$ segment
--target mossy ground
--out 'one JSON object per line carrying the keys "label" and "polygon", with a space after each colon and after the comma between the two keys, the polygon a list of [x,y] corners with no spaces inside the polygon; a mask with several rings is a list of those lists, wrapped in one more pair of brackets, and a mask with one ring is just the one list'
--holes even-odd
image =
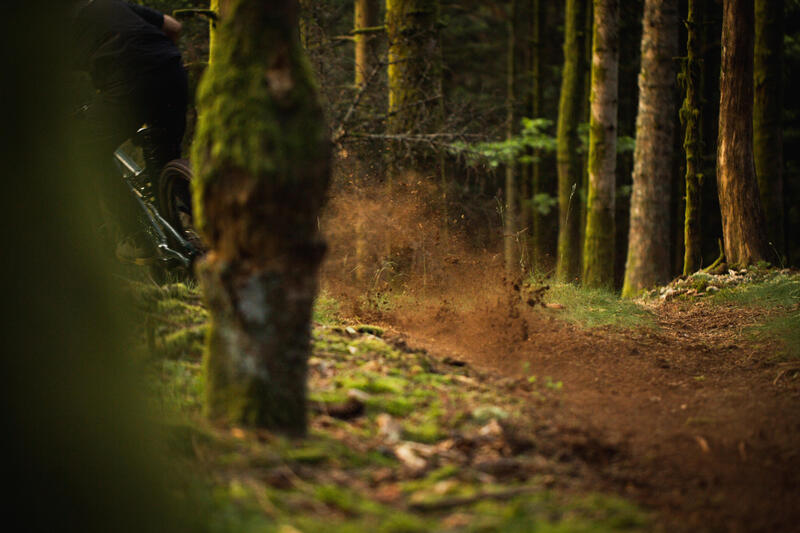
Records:
{"label": "mossy ground", "polygon": [[745,331],[759,341],[775,340],[781,345],[776,359],[792,361],[800,360],[800,272],[767,270],[763,271],[754,270],[755,281],[724,288],[712,296],[711,301],[723,305],[733,305],[760,308],[764,310],[763,318],[754,326]]}
{"label": "mossy ground", "polygon": [[626,531],[646,528],[649,515],[620,498],[589,493],[574,484],[583,460],[553,438],[554,431],[538,418],[538,408],[559,403],[560,388],[525,379],[511,380],[485,375],[459,363],[448,364],[386,338],[382,328],[337,322],[337,304],[324,295],[317,304],[309,380],[311,432],[304,440],[289,440],[267,432],[213,426],[201,416],[203,382],[200,345],[207,315],[196,288],[175,284],[164,288],[135,287],[152,353],[153,412],[168,428],[174,461],[197,476],[193,493],[207,515],[211,531],[405,531]]}

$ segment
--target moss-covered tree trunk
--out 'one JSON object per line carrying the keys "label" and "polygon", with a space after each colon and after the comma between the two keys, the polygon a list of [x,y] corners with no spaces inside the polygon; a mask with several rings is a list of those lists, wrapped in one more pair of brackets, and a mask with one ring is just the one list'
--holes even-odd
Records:
{"label": "moss-covered tree trunk", "polygon": [[591,108],[589,154],[589,188],[587,200],[587,220],[583,259],[583,284],[590,287],[612,287],[614,279],[615,235],[614,219],[616,180],[616,150],[618,102],[619,12],[618,0],[593,0],[594,14],[591,80]]}
{"label": "moss-covered tree trunk", "polygon": [[644,289],[670,280],[670,200],[672,184],[675,110],[675,58],[678,52],[678,0],[645,0],[641,49],[641,68],[639,78],[639,104],[637,118],[628,248],[622,296],[634,296]]}
{"label": "moss-covered tree trunk", "polygon": [[[531,117],[536,118],[542,118],[543,112],[543,107],[544,44],[543,40],[546,21],[546,9],[545,0],[533,0],[532,12],[531,45],[531,76],[532,82],[531,93]],[[546,254],[546,230],[544,216],[535,206],[529,209],[531,222],[530,247],[531,265],[535,268],[542,268]],[[531,197],[534,198],[538,194],[545,192],[541,160],[544,154],[541,150],[535,150],[533,154],[534,158],[531,168]]]}
{"label": "moss-covered tree trunk", "polygon": [[581,165],[578,150],[579,145],[578,130],[585,72],[584,34],[583,27],[588,0],[566,0],[564,48],[564,64],[559,104],[559,111],[557,127],[557,162],[559,217],[559,228],[557,258],[557,278],[563,281],[572,281],[580,277],[580,206],[577,195],[581,180]]}
{"label": "moss-covered tree trunk", "polygon": [[[589,187],[588,156],[588,145],[581,155],[581,183],[576,194],[576,200],[580,208],[580,243],[585,243],[585,234],[587,215],[587,198]],[[581,112],[580,123],[588,125],[590,121],[591,109],[591,76],[587,74],[584,78],[583,94],[581,101]],[[587,37],[585,40],[585,57],[588,63],[592,56],[592,46],[593,44],[591,36],[593,31],[593,6],[589,1],[586,11],[584,30]],[[583,253],[582,245],[579,252]],[[582,254],[580,259],[582,265]],[[583,144],[583,138],[580,143]]]}
{"label": "moss-covered tree trunk", "polygon": [[377,0],[355,0],[354,7],[354,39],[355,49],[354,82],[356,87],[363,86],[374,69],[377,57],[375,45],[376,41],[373,34],[366,30],[373,29],[379,25],[379,6]]}
{"label": "moss-covered tree trunk", "polygon": [[680,113],[681,122],[684,128],[685,176],[684,254],[683,274],[688,275],[700,269],[702,265],[702,238],[701,225],[703,164],[702,127],[702,103],[703,85],[702,40],[703,30],[700,26],[701,22],[698,18],[704,11],[704,0],[688,0],[687,33],[687,52],[681,77],[685,93],[683,104]]}
{"label": "moss-covered tree trunk", "polygon": [[783,49],[784,27],[784,0],[755,0],[754,107],[753,113],[754,127],[754,155],[761,202],[766,218],[768,238],[774,248],[771,257],[775,258],[775,252],[782,257],[786,254],[784,231],[783,152],[782,114],[783,106]]}
{"label": "moss-covered tree trunk", "polygon": [[317,233],[317,215],[323,203],[329,179],[329,142],[313,79],[300,43],[296,0],[229,0],[219,27],[213,60],[199,90],[200,119],[193,149],[195,208],[202,232],[212,249],[198,269],[211,315],[211,325],[205,362],[207,415],[231,423],[270,428],[298,435],[306,430],[306,380],[312,303],[316,292],[316,273],[325,248]]}
{"label": "moss-covered tree trunk", "polygon": [[434,124],[438,125],[441,113],[441,59],[437,25],[439,8],[437,0],[386,0],[386,30],[389,43],[388,63],[388,104],[387,131],[392,134],[421,133]]}
{"label": "moss-covered tree trunk", "polygon": [[723,12],[720,94],[719,135],[717,155],[717,180],[726,258],[730,265],[745,265],[768,259],[768,249],[765,226],[756,179],[753,154],[753,56],[754,34],[754,0],[724,0]]}

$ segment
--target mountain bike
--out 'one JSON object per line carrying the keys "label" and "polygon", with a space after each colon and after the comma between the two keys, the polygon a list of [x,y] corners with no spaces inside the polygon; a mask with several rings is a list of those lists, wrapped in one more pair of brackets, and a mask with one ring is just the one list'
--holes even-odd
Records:
{"label": "mountain bike", "polygon": [[154,153],[152,128],[142,127],[131,140],[132,144],[141,148],[144,167],[139,164],[133,154],[123,146],[114,151],[114,159],[122,179],[138,208],[138,220],[140,226],[155,250],[155,256],[144,260],[136,260],[136,264],[149,266],[157,281],[162,281],[169,272],[182,277],[191,274],[194,263],[205,251],[205,246],[195,228],[191,196],[192,171],[187,159],[177,159],[169,162],[159,172]]}

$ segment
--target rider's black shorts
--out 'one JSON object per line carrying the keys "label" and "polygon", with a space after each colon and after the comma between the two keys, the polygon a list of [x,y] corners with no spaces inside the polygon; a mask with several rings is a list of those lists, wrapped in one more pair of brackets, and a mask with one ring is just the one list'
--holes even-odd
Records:
{"label": "rider's black shorts", "polygon": [[132,83],[121,83],[97,93],[83,118],[82,141],[95,153],[109,157],[120,144],[133,135],[144,123],[148,124],[155,135],[156,158],[162,166],[171,160],[181,156],[181,143],[186,127],[186,111],[188,100],[188,84],[186,72],[178,57],[158,67],[143,73]]}

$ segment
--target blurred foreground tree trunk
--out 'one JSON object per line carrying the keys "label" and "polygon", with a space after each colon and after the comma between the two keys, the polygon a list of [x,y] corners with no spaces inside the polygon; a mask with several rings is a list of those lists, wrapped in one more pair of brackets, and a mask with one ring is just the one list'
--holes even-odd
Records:
{"label": "blurred foreground tree trunk", "polygon": [[578,151],[579,144],[578,127],[580,120],[581,100],[586,72],[586,61],[584,49],[586,36],[583,31],[588,0],[566,0],[564,48],[564,63],[560,96],[557,130],[557,156],[559,219],[559,228],[557,258],[557,279],[564,281],[573,281],[580,276],[580,228],[581,210],[577,192],[581,182],[581,166]]}
{"label": "blurred foreground tree trunk", "polygon": [[[2,477],[12,488],[4,498],[4,522],[8,528],[39,532],[64,531],[138,533],[143,532],[205,531],[204,511],[193,509],[196,520],[176,514],[175,488],[184,481],[165,473],[168,459],[163,456],[165,435],[157,427],[161,413],[153,413],[153,388],[144,385],[142,354],[134,351],[141,344],[140,327],[123,290],[128,284],[109,257],[114,251],[98,227],[101,191],[121,186],[108,171],[112,153],[94,153],[89,142],[81,137],[79,120],[70,120],[70,86],[75,83],[74,73],[66,71],[75,60],[68,33],[74,3],[30,0],[5,4],[0,27],[0,41],[7,52],[2,59],[3,72],[15,82],[3,85],[3,96],[9,104],[2,115],[9,132],[0,147],[4,169],[15,176],[14,192],[0,198],[0,217],[7,254],[0,268],[5,284],[3,306],[3,356],[0,360],[3,440],[6,456]],[[36,20],[37,32],[19,21]]]}
{"label": "blurred foreground tree trunk", "polygon": [[755,173],[753,154],[753,58],[754,30],[754,0],[725,0],[723,10],[719,129],[719,136],[717,156],[717,179],[726,259],[729,264],[743,266],[767,259],[768,251],[764,220]]}
{"label": "blurred foreground tree trunk", "polygon": [[614,217],[616,185],[616,148],[618,101],[619,29],[619,0],[594,0],[594,28],[593,35],[591,111],[589,151],[589,188],[587,200],[587,220],[583,259],[583,282],[585,286],[611,288],[614,282],[615,232]]}
{"label": "blurred foreground tree trunk", "polygon": [[200,120],[193,149],[195,206],[201,229],[212,249],[198,269],[211,315],[211,325],[205,362],[207,415],[234,424],[263,427],[301,435],[306,431],[306,379],[312,305],[317,289],[316,273],[325,248],[317,232],[317,215],[323,203],[329,179],[329,142],[311,73],[299,39],[297,0],[226,0],[225,18],[219,24],[214,59],[202,82],[199,95]]}
{"label": "blurred foreground tree trunk", "polygon": [[678,53],[678,0],[645,0],[641,49],[641,70],[639,76],[639,105],[637,119],[628,249],[622,296],[635,296],[643,289],[667,282],[670,278],[670,198],[673,163],[675,96],[675,58]]}
{"label": "blurred foreground tree trunk", "polygon": [[755,0],[754,90],[755,96],[753,113],[755,165],[762,207],[766,216],[767,232],[772,250],[768,257],[782,261],[786,254],[784,233],[783,148],[782,114],[783,108],[783,76],[784,0]]}
{"label": "blurred foreground tree trunk", "polygon": [[375,67],[377,58],[376,45],[376,40],[373,32],[379,24],[379,7],[378,0],[355,0],[354,7],[354,38],[355,48],[354,83],[357,88],[361,88],[368,80]]}
{"label": "blurred foreground tree trunk", "polygon": [[681,122],[684,128],[684,148],[686,161],[685,182],[684,249],[683,274],[688,275],[702,268],[702,239],[701,224],[703,165],[702,104],[703,84],[702,44],[704,32],[701,26],[707,0],[688,0],[687,33],[687,52],[681,77],[685,95],[680,114]]}

